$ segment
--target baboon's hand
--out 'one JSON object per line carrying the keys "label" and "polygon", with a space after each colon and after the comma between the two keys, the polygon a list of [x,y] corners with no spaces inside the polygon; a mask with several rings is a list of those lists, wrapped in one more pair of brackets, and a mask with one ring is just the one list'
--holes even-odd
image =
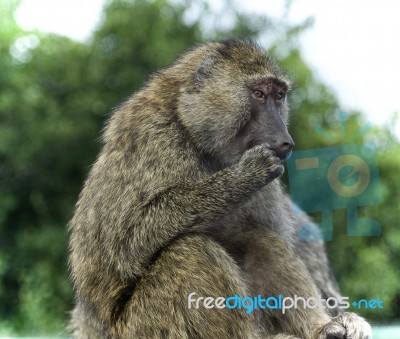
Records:
{"label": "baboon's hand", "polygon": [[268,144],[263,144],[254,147],[246,151],[242,157],[239,163],[240,168],[247,174],[254,175],[260,177],[264,177],[267,183],[280,176],[284,173],[284,168],[281,161],[277,155],[276,152],[271,149]]}
{"label": "baboon's hand", "polygon": [[372,339],[372,331],[370,325],[361,317],[354,313],[346,312],[332,319],[332,321],[323,327],[320,332],[317,338],[320,339]]}

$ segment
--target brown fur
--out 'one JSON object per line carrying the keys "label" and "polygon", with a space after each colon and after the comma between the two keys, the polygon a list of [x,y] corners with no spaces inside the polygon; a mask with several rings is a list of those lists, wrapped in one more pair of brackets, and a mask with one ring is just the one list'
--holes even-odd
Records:
{"label": "brown fur", "polygon": [[[248,315],[237,309],[188,309],[187,300],[189,293],[194,292],[201,296],[257,295],[312,296],[320,294],[319,288],[328,296],[339,296],[337,286],[331,275],[323,244],[318,243],[307,245],[296,238],[303,219],[293,213],[291,203],[277,179],[284,171],[273,144],[290,146],[291,140],[286,129],[289,111],[285,100],[277,98],[290,87],[290,82],[274,62],[254,43],[245,40],[203,44],[185,54],[173,66],[155,74],[145,87],[116,109],[104,130],[104,146],[85,183],[70,224],[70,265],[77,303],[72,315],[71,328],[77,338],[282,338],[327,338],[329,333],[346,333],[347,327],[356,329],[354,338],[368,338],[368,325],[356,316],[345,314],[333,321],[323,308],[290,310],[285,315],[269,310]],[[266,93],[266,102],[251,97],[259,87]],[[280,112],[274,119],[281,132],[277,133],[266,114]]]}

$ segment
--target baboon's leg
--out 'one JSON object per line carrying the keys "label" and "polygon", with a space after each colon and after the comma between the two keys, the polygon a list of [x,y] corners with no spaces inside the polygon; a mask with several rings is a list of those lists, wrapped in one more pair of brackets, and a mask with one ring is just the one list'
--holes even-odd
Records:
{"label": "baboon's leg", "polygon": [[[297,257],[277,233],[260,227],[261,228],[255,228],[244,235],[247,242],[247,249],[244,261],[242,265],[244,271],[249,278],[248,283],[251,295],[256,295],[260,294],[266,298],[270,296],[277,297],[282,294],[282,298],[298,296],[306,299],[310,297],[317,297],[320,293],[303,262]],[[262,311],[257,311],[256,314],[261,320],[270,332],[272,328],[277,334],[281,332],[299,336],[305,339],[316,338],[318,329],[330,322],[330,318],[322,307],[318,306],[314,308],[303,308],[303,304],[301,301],[297,304],[301,307],[294,309],[287,309],[283,315],[281,309],[266,309]]]}
{"label": "baboon's leg", "polygon": [[[292,215],[292,217],[295,222],[297,231],[296,239],[294,241],[294,251],[299,256],[306,266],[317,287],[325,298],[333,297],[339,300],[341,296],[338,284],[332,271],[328,258],[321,230],[319,228],[316,224],[312,223],[309,217],[302,211],[298,209]],[[333,317],[344,311],[338,307],[333,308],[329,308],[329,312]]]}
{"label": "baboon's leg", "polygon": [[[279,235],[272,231],[261,228],[256,228],[244,235],[247,241],[247,252],[242,266],[248,277],[248,287],[251,294],[256,295],[260,294],[264,296],[302,297],[306,300],[311,297],[318,298],[321,293],[315,284],[302,260],[289,248]],[[290,334],[298,336],[304,339],[338,338],[342,339],[346,338],[371,339],[371,327],[364,319],[353,313],[346,312],[332,319],[328,314],[327,309],[318,305],[317,300],[312,301],[305,309],[303,302],[299,298],[298,307],[286,310],[284,315],[280,309],[274,310],[268,309],[255,313],[269,332]]]}
{"label": "baboon's leg", "polygon": [[113,338],[144,338],[148,339],[171,338],[221,338],[239,338],[243,339],[259,337],[255,325],[254,318],[242,309],[206,309],[203,303],[196,310],[194,301],[188,309],[188,297],[190,293],[195,292],[194,298],[201,297],[227,297],[231,295],[246,295],[247,291],[238,267],[233,260],[222,247],[210,238],[200,235],[186,235],[175,241],[166,249],[165,248],[140,281],[137,287],[112,335]]}

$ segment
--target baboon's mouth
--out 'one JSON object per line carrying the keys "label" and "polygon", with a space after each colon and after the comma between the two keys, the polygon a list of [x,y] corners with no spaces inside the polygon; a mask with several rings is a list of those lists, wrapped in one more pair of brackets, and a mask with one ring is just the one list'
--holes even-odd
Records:
{"label": "baboon's mouth", "polygon": [[293,150],[290,150],[286,152],[279,152],[273,148],[270,149],[273,150],[276,154],[276,155],[282,162],[286,161],[291,157],[292,151]]}

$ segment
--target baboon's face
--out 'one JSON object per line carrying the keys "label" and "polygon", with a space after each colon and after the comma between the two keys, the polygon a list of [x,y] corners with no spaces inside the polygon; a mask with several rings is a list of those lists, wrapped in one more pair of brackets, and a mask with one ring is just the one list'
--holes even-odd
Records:
{"label": "baboon's face", "polygon": [[289,84],[285,79],[276,65],[259,51],[250,50],[238,51],[234,50],[231,54],[223,52],[223,56],[209,58],[202,64],[197,73],[194,87],[182,95],[182,120],[199,148],[217,158],[226,165],[236,163],[247,150],[257,145],[267,143],[273,149],[282,160],[290,156],[294,143],[287,129],[288,116],[287,95]]}
{"label": "baboon's face", "polygon": [[265,143],[269,144],[276,152],[279,157],[283,160],[288,158],[294,145],[293,141],[287,130],[288,111],[286,99],[288,88],[285,82],[273,77],[268,77],[253,81],[247,84],[248,90],[248,99],[250,103],[250,116],[246,124],[241,129],[236,137],[246,149]]}

